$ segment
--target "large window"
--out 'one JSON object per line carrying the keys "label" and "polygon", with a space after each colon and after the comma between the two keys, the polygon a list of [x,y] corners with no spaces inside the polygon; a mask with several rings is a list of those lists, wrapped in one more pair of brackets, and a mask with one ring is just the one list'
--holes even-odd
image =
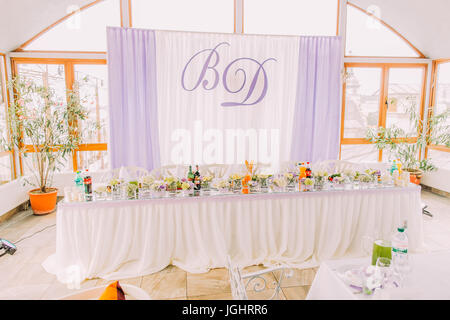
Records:
{"label": "large window", "polygon": [[132,27],[166,30],[174,30],[231,33],[234,31],[234,0],[163,0],[132,0],[131,7]]}
{"label": "large window", "polygon": [[347,5],[346,48],[345,52],[347,56],[378,56],[401,57],[417,57],[421,56],[418,52],[399,35],[394,30],[389,28],[378,19],[379,13],[375,9],[371,16],[364,10],[352,4]]}
{"label": "large window", "polygon": [[[53,88],[58,96],[65,97],[67,88],[77,90],[84,101],[84,105],[88,111],[88,119],[77,123],[83,135],[84,144],[80,145],[79,149],[74,152],[73,156],[66,159],[60,169],[64,171],[75,171],[79,169],[99,170],[108,169],[107,148],[108,111],[107,70],[105,60],[83,60],[57,59],[40,61],[39,59],[22,59],[18,58],[14,60],[15,73],[31,81]],[[28,159],[25,157],[20,159],[22,173],[26,175],[32,170],[27,163]],[[28,152],[33,152],[31,145]],[[31,143],[25,140],[25,144]]]}
{"label": "large window", "polygon": [[[7,99],[6,80],[5,59],[3,55],[0,55],[0,130],[1,138],[8,141],[8,129],[6,117],[7,115]],[[14,176],[13,156],[12,152],[4,149],[0,145],[0,184],[10,181]]]}
{"label": "large window", "polygon": [[319,35],[332,36],[336,35],[337,29],[337,24],[338,0],[279,0],[275,1],[271,0],[244,0],[244,32],[252,34],[270,34],[293,35]]}
{"label": "large window", "polygon": [[395,156],[385,151],[379,151],[365,139],[368,130],[380,127],[389,128],[393,126],[403,129],[413,141],[417,135],[417,128],[410,118],[410,112],[416,112],[422,119],[423,115],[425,80],[427,64],[370,64],[348,63],[345,65],[346,79],[344,86],[344,100],[341,130],[341,159],[353,161],[364,161],[368,162],[393,160]]}
{"label": "large window", "polygon": [[58,51],[106,51],[106,26],[121,26],[120,9],[120,0],[103,0],[83,10],[76,6],[70,6],[67,8],[68,14],[75,12],[70,17],[55,26],[24,47],[24,49],[29,50]]}
{"label": "large window", "polygon": [[[447,62],[438,63],[436,69],[436,80],[435,87],[433,112],[436,116],[445,112],[450,112],[450,61],[445,61]],[[431,159],[438,168],[444,168],[450,170],[450,145],[439,144],[437,145],[432,145],[427,147],[427,157]],[[440,129],[450,135],[450,116]],[[437,134],[437,132],[431,132],[431,134]]]}

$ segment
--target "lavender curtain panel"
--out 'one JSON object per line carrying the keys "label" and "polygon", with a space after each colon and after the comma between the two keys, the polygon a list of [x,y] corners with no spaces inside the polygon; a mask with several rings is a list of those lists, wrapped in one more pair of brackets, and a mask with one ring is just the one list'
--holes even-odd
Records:
{"label": "lavender curtain panel", "polygon": [[341,61],[342,55],[340,37],[300,37],[298,77],[291,150],[291,160],[309,161],[313,162],[338,158],[339,150],[340,120]]}
{"label": "lavender curtain panel", "polygon": [[157,105],[156,62],[155,34],[153,30],[134,29],[107,27],[107,54],[109,78],[109,103],[110,133],[109,150],[113,169],[122,166],[137,166],[150,170],[160,166]]}

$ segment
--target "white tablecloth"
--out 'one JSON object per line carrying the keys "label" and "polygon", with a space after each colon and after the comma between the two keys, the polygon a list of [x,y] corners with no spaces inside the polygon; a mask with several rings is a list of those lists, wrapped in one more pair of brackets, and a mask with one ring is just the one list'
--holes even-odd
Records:
{"label": "white tablecloth", "polygon": [[59,203],[57,213],[56,253],[43,262],[43,266],[49,272],[57,275],[59,280],[64,282],[76,272],[82,278],[120,279],[154,273],[172,264],[192,273],[203,273],[213,268],[226,266],[226,256],[230,255],[233,263],[242,267],[261,263],[268,264],[279,262],[287,263],[297,267],[313,267],[325,260],[342,257],[363,257],[361,245],[363,235],[372,235],[389,239],[393,231],[407,219],[411,237],[410,246],[413,251],[422,246],[423,234],[420,200],[420,187],[412,185],[406,188],[368,189],[362,190],[281,193],[177,198],[124,201],[108,201],[85,203]]}
{"label": "white tablecloth", "polygon": [[345,284],[338,274],[350,269],[370,265],[370,258],[346,259],[323,262],[320,267],[307,296],[307,300],[345,300],[368,299],[416,299],[421,300],[434,299],[450,299],[450,251],[418,254],[410,255],[411,272],[409,276],[408,280],[403,288],[385,289],[377,295],[371,296],[364,295],[361,293],[355,294],[352,288]]}

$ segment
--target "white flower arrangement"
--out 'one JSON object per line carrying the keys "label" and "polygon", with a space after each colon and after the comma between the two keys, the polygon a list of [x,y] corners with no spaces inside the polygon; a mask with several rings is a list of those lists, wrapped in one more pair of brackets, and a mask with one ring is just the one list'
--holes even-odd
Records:
{"label": "white flower arrangement", "polygon": [[181,189],[184,190],[189,190],[193,188],[193,184],[189,182],[182,182],[181,185]]}
{"label": "white flower arrangement", "polygon": [[235,174],[230,175],[229,179],[233,181],[240,180],[242,180],[243,176],[237,173],[233,173]]}
{"label": "white flower arrangement", "polygon": [[346,178],[342,176],[337,176],[333,178],[333,182],[336,183],[340,184],[345,182],[346,180]]}
{"label": "white flower arrangement", "polygon": [[155,180],[151,186],[151,189],[154,191],[158,192],[165,191],[166,189],[166,185],[164,181],[160,180]]}
{"label": "white flower arrangement", "polygon": [[178,178],[177,178],[173,176],[166,176],[168,177],[164,177],[164,182],[166,183],[167,187],[167,189],[177,189],[178,183],[179,182]]}
{"label": "white flower arrangement", "polygon": [[217,181],[213,184],[214,188],[219,189],[223,189],[221,190],[229,188],[229,182],[226,180],[220,180],[218,181]]}
{"label": "white flower arrangement", "polygon": [[97,185],[94,191],[97,193],[102,193],[107,192],[107,187],[104,185],[99,185],[98,187]]}
{"label": "white flower arrangement", "polygon": [[282,188],[286,186],[287,184],[286,180],[282,178],[276,178],[274,179],[273,180],[273,184],[278,187]]}
{"label": "white flower arrangement", "polygon": [[153,176],[149,175],[145,176],[144,175],[141,179],[141,183],[145,185],[149,185],[148,186],[152,185],[155,180],[155,178]]}

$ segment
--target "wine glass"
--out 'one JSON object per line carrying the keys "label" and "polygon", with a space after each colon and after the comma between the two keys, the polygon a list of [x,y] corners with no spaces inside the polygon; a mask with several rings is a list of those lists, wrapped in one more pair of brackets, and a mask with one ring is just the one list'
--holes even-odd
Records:
{"label": "wine glass", "polygon": [[386,257],[379,257],[376,262],[376,266],[380,279],[381,288],[385,288],[390,282],[391,281],[392,269],[392,260]]}

